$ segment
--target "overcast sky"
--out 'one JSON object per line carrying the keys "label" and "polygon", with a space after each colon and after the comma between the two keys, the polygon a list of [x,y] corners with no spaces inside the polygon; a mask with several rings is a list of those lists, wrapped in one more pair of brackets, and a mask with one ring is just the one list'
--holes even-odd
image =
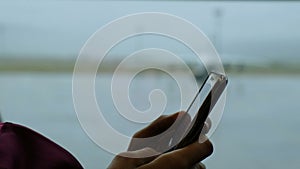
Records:
{"label": "overcast sky", "polygon": [[[214,43],[221,54],[223,60],[236,61],[234,60],[245,61],[261,60],[268,61],[290,61],[288,62],[300,61],[300,2],[127,2],[79,1],[45,1],[41,2],[33,1],[22,2],[0,1],[0,57],[53,57],[76,58],[78,52],[89,36],[102,26],[115,19],[122,16],[138,12],[164,12],[176,15],[185,18],[203,30]],[[216,12],[219,11],[219,17]]]}

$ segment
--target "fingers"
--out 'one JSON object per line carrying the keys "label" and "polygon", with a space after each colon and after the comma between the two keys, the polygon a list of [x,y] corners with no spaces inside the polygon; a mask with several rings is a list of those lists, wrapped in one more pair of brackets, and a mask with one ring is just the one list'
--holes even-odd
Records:
{"label": "fingers", "polygon": [[201,163],[197,163],[207,157],[213,152],[213,148],[211,143],[208,140],[200,144],[196,142],[188,146],[181,149],[176,150],[172,152],[164,154],[160,156],[152,156],[145,158],[138,158],[142,156],[147,156],[150,154],[154,154],[155,150],[148,148],[136,151],[126,152],[120,154],[115,157],[108,168],[109,169],[134,169],[132,168],[141,169],[152,169],[156,168],[165,169],[205,169],[205,166]]}
{"label": "fingers", "polygon": [[[181,134],[185,132],[186,128],[191,121],[190,117],[187,113],[183,112],[179,112],[168,116],[162,116],[160,117],[145,128],[141,130],[134,135],[127,152],[122,153],[116,156],[108,168],[111,169],[130,169],[134,168],[141,169],[151,169],[155,168],[166,169],[205,169],[205,167],[202,163],[198,163],[213,153],[213,147],[211,143],[204,134],[208,133],[208,132],[211,127],[211,120],[207,119],[205,123],[201,134],[198,141],[190,145],[180,149],[167,153],[157,156],[161,153],[166,151],[163,149],[169,145],[163,143],[169,143],[170,137],[175,141],[181,138]],[[159,134],[169,129],[164,135],[159,135]],[[164,151],[160,151],[161,148]],[[158,135],[157,137],[152,137]],[[144,148],[149,147],[151,148]]]}
{"label": "fingers", "polygon": [[155,159],[151,162],[147,164],[140,167],[138,168],[141,169],[148,169],[153,168],[168,169],[175,168],[182,169],[191,168],[197,163],[212,154],[213,150],[213,146],[209,140],[206,140],[206,141],[200,144],[201,143],[196,142],[188,146],[181,149],[176,150],[169,153],[164,154]]}

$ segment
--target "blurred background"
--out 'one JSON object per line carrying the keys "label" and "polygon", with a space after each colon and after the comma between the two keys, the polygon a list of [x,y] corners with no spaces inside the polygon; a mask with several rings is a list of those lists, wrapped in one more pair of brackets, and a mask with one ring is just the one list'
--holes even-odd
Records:
{"label": "blurred background", "polygon": [[[109,163],[113,155],[103,150],[91,141],[83,131],[76,117],[72,99],[72,73],[79,51],[89,37],[98,29],[113,20],[126,15],[138,12],[163,12],[173,14],[186,19],[201,29],[209,38],[215,46],[220,55],[229,79],[227,101],[222,119],[218,128],[211,139],[215,147],[215,153],[208,159],[204,161],[208,168],[230,168],[234,169],[261,168],[281,169],[286,167],[293,168],[299,168],[300,144],[299,125],[300,119],[299,111],[300,81],[300,2],[296,1],[99,1],[95,0],[91,1],[72,0],[56,1],[46,0],[42,1],[0,1],[0,104],[1,120],[10,121],[28,126],[52,139],[74,154],[85,168],[105,168]],[[139,124],[125,126],[116,115],[112,101],[105,97],[110,95],[109,84],[111,75],[115,67],[126,56],[136,50],[151,47],[156,47],[169,50],[182,57],[191,68],[201,85],[204,70],[203,66],[194,60],[191,52],[178,43],[164,37],[148,36],[142,36],[127,40],[112,49],[100,67],[96,83],[96,91],[99,104],[104,104],[105,116],[111,122],[113,127],[124,133],[130,135],[143,126]],[[166,114],[179,110],[180,94],[173,78],[162,72],[150,70],[140,73],[134,81],[130,89],[133,104],[140,109],[146,109],[148,105],[147,96],[152,89],[161,88],[169,98]],[[138,62],[130,66],[135,67]],[[137,27],[137,31],[142,28]]]}

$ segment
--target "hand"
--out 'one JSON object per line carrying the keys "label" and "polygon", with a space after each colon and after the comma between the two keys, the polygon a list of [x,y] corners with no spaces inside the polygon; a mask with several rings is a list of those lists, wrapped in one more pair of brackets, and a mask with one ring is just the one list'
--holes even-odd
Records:
{"label": "hand", "polygon": [[[168,129],[169,130],[177,118],[181,118],[185,122],[190,121],[189,117],[185,112],[181,112],[168,116],[162,116],[156,120],[147,127],[138,132],[134,135],[127,152],[121,153],[115,157],[108,168],[109,169],[188,169],[195,168],[204,169],[205,167],[202,163],[198,163],[203,160],[207,157],[213,153],[213,147],[210,141],[203,135],[200,136],[199,141],[192,144],[181,149],[176,150],[167,153],[161,154],[161,151],[157,151],[156,145],[159,145],[165,143],[161,140],[167,140],[171,137],[174,137],[178,130],[173,130],[171,129],[169,133],[160,137],[154,139],[157,141],[152,140],[146,144],[140,144],[134,141],[135,138],[147,138],[158,135]],[[209,129],[209,122],[204,128],[206,133]]]}

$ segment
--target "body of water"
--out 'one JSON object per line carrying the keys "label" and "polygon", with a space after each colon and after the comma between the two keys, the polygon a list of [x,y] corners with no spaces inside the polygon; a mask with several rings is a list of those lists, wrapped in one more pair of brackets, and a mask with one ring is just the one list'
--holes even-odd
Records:
{"label": "body of water", "polygon": [[[205,161],[207,168],[221,169],[226,168],[238,169],[263,168],[279,169],[286,168],[300,168],[299,158],[300,154],[300,141],[299,128],[300,116],[299,112],[300,106],[298,99],[300,95],[300,75],[250,75],[237,74],[229,76],[229,82],[227,100],[222,120],[219,126],[211,139],[215,147],[215,153]],[[104,168],[108,165],[113,155],[103,150],[91,141],[81,128],[75,113],[72,98],[72,74],[30,73],[1,73],[0,78],[0,108],[3,120],[23,124],[43,134],[56,142],[74,154],[84,167],[89,169]],[[147,108],[147,100],[143,102],[147,92],[158,84],[166,93],[170,101],[166,111],[173,112],[180,108],[178,99],[179,95],[173,92],[178,89],[167,76],[162,75],[157,78],[155,82],[150,83],[147,81],[137,80],[136,86],[132,86],[132,92],[137,98],[132,98],[133,104],[142,109]],[[99,100],[105,102],[104,106],[105,112],[113,111],[113,105],[108,101],[101,98],[100,94],[109,95],[104,83],[107,76],[97,82],[96,90]],[[122,127],[118,126],[118,121],[110,117],[109,113],[107,117],[115,128],[128,135],[133,134],[141,125]]]}

